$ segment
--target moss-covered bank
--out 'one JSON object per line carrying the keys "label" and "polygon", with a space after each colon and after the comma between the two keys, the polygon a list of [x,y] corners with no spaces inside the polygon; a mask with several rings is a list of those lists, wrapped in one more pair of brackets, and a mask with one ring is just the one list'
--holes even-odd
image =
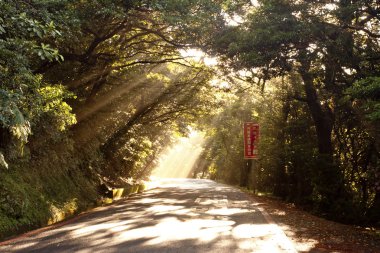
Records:
{"label": "moss-covered bank", "polygon": [[51,150],[43,156],[39,156],[39,159],[24,160],[13,164],[6,170],[1,170],[0,179],[0,238],[4,238],[19,233],[35,228],[54,223],[74,214],[95,206],[99,197],[99,193],[96,188],[98,184],[95,179],[95,172],[90,175],[91,162],[81,160],[82,156],[74,158],[71,151],[58,155],[57,151]]}

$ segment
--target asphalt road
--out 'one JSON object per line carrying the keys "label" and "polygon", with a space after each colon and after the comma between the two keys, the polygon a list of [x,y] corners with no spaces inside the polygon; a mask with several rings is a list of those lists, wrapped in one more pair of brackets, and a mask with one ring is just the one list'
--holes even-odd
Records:
{"label": "asphalt road", "polygon": [[180,179],[169,179],[161,181],[160,187],[150,190],[142,194],[135,195],[104,208],[99,209],[72,221],[65,225],[18,238],[0,247],[0,252],[34,252],[39,253],[50,252],[136,252],[140,253],[161,252],[178,252],[182,253],[209,252],[227,253],[234,252],[296,252],[288,239],[278,226],[272,222],[268,216],[260,210],[260,205],[245,194],[234,188],[208,180]]}

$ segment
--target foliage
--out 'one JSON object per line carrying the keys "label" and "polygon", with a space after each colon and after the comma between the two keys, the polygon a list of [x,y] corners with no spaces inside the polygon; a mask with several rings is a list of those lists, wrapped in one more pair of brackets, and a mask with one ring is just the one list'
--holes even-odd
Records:
{"label": "foliage", "polygon": [[[373,27],[378,26],[378,10],[374,4],[362,1],[329,3],[317,1],[281,1],[263,0],[255,7],[249,8],[243,22],[235,26],[225,25],[210,43],[208,50],[222,60],[225,65],[236,70],[243,70],[246,74],[241,77],[260,86],[264,92],[269,79],[277,88],[268,87],[269,94],[276,94],[262,105],[263,110],[260,116],[263,125],[270,128],[263,131],[261,164],[263,171],[258,171],[256,176],[263,178],[264,183],[259,185],[260,189],[272,192],[287,199],[312,206],[315,210],[332,218],[347,222],[369,220],[376,222],[378,218],[370,214],[379,208],[379,193],[371,175],[378,173],[379,146],[378,142],[379,136],[376,130],[378,123],[378,58],[379,53],[378,32]],[[280,76],[288,85],[270,80]],[[314,140],[307,143],[303,140]]]}
{"label": "foliage", "polygon": [[[69,106],[64,104],[64,97],[57,98],[56,103],[61,103],[61,108],[41,109],[49,98],[44,96],[43,90],[51,88],[64,91],[62,87],[49,84],[42,81],[42,76],[34,74],[32,67],[38,60],[59,61],[64,60],[57,50],[44,41],[51,40],[55,40],[61,35],[52,20],[48,21],[50,17],[41,15],[37,16],[31,11],[27,11],[28,7],[23,3],[11,1],[1,1],[1,10],[0,59],[0,67],[1,71],[0,78],[0,127],[2,131],[11,133],[11,137],[7,136],[0,136],[3,146],[5,157],[7,160],[7,153],[12,159],[12,155],[8,154],[12,149],[13,144],[19,147],[22,154],[24,145],[28,142],[28,137],[33,133],[32,129],[38,125],[41,118],[47,115],[55,116],[60,122],[60,131],[65,125],[74,123]],[[16,140],[12,140],[13,136]],[[6,146],[9,147],[7,151]]]}
{"label": "foliage", "polygon": [[208,169],[214,179],[220,180],[230,184],[239,184],[242,171],[245,166],[245,162],[242,158],[243,148],[241,144],[243,138],[241,129],[243,122],[251,119],[252,113],[255,107],[249,97],[250,96],[243,96],[241,97],[231,97],[229,102],[225,101],[224,106],[226,109],[213,116],[206,124],[212,124],[208,127],[209,137],[208,144],[205,150],[205,157],[209,162],[209,167]]}
{"label": "foliage", "polygon": [[369,77],[362,80],[357,81],[352,87],[348,88],[346,92],[353,98],[360,100],[362,105],[363,113],[367,114],[369,119],[375,121],[380,119],[380,102],[379,104],[380,96],[380,77]]}
{"label": "foliage", "polygon": [[42,109],[40,109],[43,113],[50,114],[54,118],[54,122],[57,126],[56,128],[63,132],[67,127],[76,123],[76,118],[71,112],[72,108],[64,100],[71,98],[76,98],[73,94],[66,91],[66,89],[62,86],[47,86],[42,88],[38,89],[38,92],[43,102]]}
{"label": "foliage", "polygon": [[43,0],[23,1],[0,1],[0,144],[1,166],[9,170],[1,170],[0,178],[2,191],[0,207],[1,225],[1,237],[11,232],[44,224],[54,215],[56,208],[63,210],[74,202],[78,204],[76,211],[83,210],[99,196],[96,190],[101,184],[115,185],[127,178],[138,180],[148,176],[160,151],[170,142],[170,136],[175,132],[181,132],[185,125],[193,124],[212,107],[213,89],[208,83],[212,75],[209,69],[182,56],[180,49],[204,43],[206,31],[216,28],[223,20],[220,4],[224,1],[113,1],[109,0],[93,1],[47,1]]}
{"label": "foliage", "polygon": [[[11,231],[44,223],[52,216],[52,209],[72,206],[82,210],[98,197],[96,190],[102,184],[112,185],[148,177],[164,147],[171,143],[172,134],[186,135],[186,126],[198,127],[210,135],[206,151],[199,159],[201,173],[234,184],[248,183],[249,188],[273,193],[286,199],[300,203],[330,217],[348,222],[357,221],[376,222],[379,217],[380,191],[378,186],[380,138],[378,131],[379,107],[379,74],[378,8],[375,3],[364,1],[349,2],[293,1],[261,0],[256,7],[248,0],[208,0],[122,1],[100,0],[90,1],[2,0],[0,4],[0,165],[3,169],[0,175],[0,216],[2,231]],[[241,123],[252,120],[260,122],[262,131],[259,160],[252,171],[242,158]],[[218,71],[183,56],[183,50],[195,47],[219,58]],[[227,21],[236,15],[243,19],[235,24]],[[230,82],[226,86],[215,84],[217,78]]]}
{"label": "foliage", "polygon": [[[0,198],[0,237],[2,238],[34,228],[47,225],[54,214],[51,209],[54,205],[59,212],[65,212],[66,204],[76,199],[78,200],[78,205],[73,212],[76,213],[85,210],[90,207],[94,206],[97,196],[97,192],[96,185],[88,175],[89,167],[94,166],[84,154],[73,159],[75,152],[69,151],[62,153],[59,149],[52,145],[49,150],[40,150],[44,155],[40,159],[31,161],[19,160],[17,162],[13,161],[10,169],[1,173],[1,178],[0,187],[1,191]],[[61,145],[68,145],[64,140]],[[96,159],[96,156],[92,155],[92,159]],[[54,173],[51,172],[54,167]]]}

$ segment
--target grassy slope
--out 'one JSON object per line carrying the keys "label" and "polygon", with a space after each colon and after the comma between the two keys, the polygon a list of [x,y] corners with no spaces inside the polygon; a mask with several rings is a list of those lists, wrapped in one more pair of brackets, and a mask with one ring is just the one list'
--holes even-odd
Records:
{"label": "grassy slope", "polygon": [[61,146],[60,150],[48,150],[27,161],[20,161],[11,165],[9,169],[0,171],[0,239],[34,228],[57,222],[73,214],[87,209],[95,205],[98,197],[96,176],[94,165],[100,158],[95,152],[85,158],[83,153],[79,153],[69,149],[63,152]]}

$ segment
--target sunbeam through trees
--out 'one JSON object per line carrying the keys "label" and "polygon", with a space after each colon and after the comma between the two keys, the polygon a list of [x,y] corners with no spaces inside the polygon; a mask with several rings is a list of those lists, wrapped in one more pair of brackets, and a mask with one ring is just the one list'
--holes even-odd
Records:
{"label": "sunbeam through trees", "polygon": [[[378,1],[250,0],[82,0],[0,0],[0,239],[5,237],[51,223],[58,214],[64,218],[101,204],[114,188],[131,187],[153,176],[206,178],[244,187],[256,193],[271,195],[296,204],[321,216],[344,223],[373,226],[380,226],[380,6]],[[243,122],[260,123],[259,157],[251,163],[244,159]]]}

